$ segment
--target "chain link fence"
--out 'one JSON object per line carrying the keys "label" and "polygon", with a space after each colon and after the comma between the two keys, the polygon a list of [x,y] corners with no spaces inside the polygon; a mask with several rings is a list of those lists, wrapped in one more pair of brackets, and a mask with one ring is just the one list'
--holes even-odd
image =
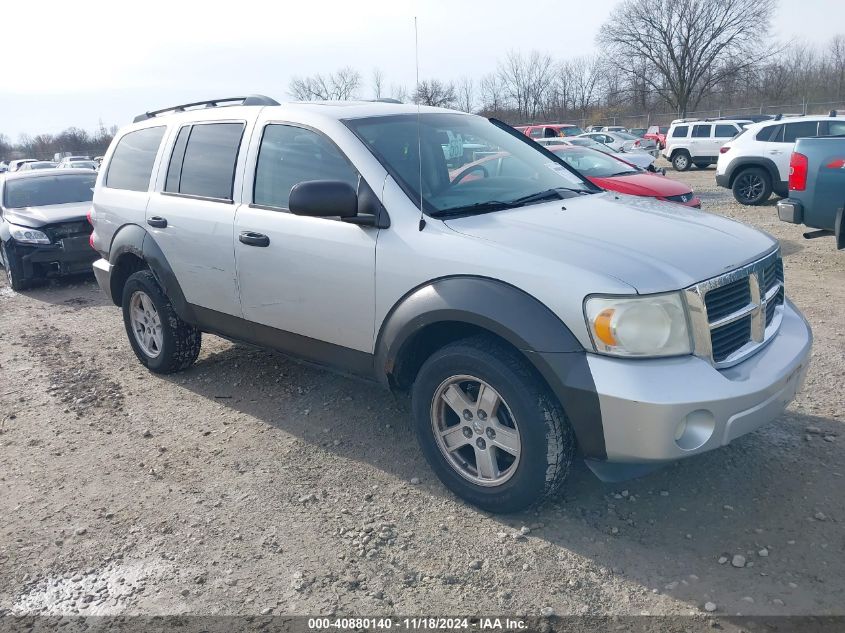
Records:
{"label": "chain link fence", "polygon": [[[785,114],[797,115],[822,114],[835,110],[845,116],[845,101],[812,102],[804,100],[800,103],[786,104],[779,104],[742,107],[730,107],[688,112],[684,118],[691,119],[701,119],[727,117],[743,118],[743,116],[764,114],[768,115]],[[672,120],[681,118],[678,113],[664,113],[629,114],[625,115],[598,114],[581,118],[561,120],[554,123],[569,123],[585,128],[590,125],[621,126],[628,128],[647,128],[652,125],[668,126]]]}

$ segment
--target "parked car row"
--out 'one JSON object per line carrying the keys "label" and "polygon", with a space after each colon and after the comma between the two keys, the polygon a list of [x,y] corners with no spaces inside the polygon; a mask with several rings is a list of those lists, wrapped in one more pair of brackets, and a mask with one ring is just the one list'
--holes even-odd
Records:
{"label": "parked car row", "polygon": [[67,168],[88,169],[98,170],[101,160],[92,159],[87,156],[68,156],[57,160],[49,161],[30,158],[11,160],[7,163],[0,162],[0,173],[13,173],[19,171],[59,168],[63,169]]}

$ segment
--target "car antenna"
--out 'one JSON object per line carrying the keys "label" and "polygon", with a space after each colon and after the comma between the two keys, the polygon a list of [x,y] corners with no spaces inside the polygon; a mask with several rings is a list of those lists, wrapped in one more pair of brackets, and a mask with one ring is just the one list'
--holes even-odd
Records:
{"label": "car antenna", "polygon": [[[420,233],[425,227],[426,223],[423,211],[422,166],[421,147],[420,99],[417,94],[417,129],[418,151],[419,177],[419,205],[420,209],[419,224],[419,229]],[[415,63],[416,91],[419,92],[419,57],[418,36],[417,15],[414,18],[415,42]]]}

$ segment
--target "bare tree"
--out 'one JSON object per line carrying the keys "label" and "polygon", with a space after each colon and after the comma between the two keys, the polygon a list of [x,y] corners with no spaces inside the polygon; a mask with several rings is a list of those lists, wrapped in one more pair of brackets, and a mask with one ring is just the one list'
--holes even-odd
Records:
{"label": "bare tree", "polygon": [[317,100],[349,100],[357,97],[361,84],[361,76],[359,72],[348,66],[326,76],[321,74],[305,77],[294,77],[289,84],[289,93],[296,99],[304,101]]}
{"label": "bare tree", "polygon": [[450,82],[446,83],[436,79],[422,80],[417,86],[414,96],[414,102],[423,105],[442,107],[453,107],[457,99],[456,90],[454,84]]}
{"label": "bare tree", "polygon": [[499,65],[498,73],[508,95],[514,101],[518,114],[529,119],[534,119],[541,111],[545,96],[549,87],[553,66],[552,58],[548,55],[533,51],[526,56],[514,51],[510,51]]}
{"label": "bare tree", "polygon": [[578,111],[580,117],[585,118],[590,108],[597,104],[603,75],[603,64],[601,59],[597,56],[579,57],[571,60],[568,69],[570,80],[570,90],[573,109]]}
{"label": "bare tree", "polygon": [[762,45],[769,31],[769,22],[778,0],[626,0],[611,13],[599,34],[597,41],[607,49],[613,64],[632,76],[640,65],[645,64],[653,70],[642,77],[649,86],[682,115],[695,108],[705,94],[731,73],[745,66],[753,66],[770,55],[771,48]]}
{"label": "bare tree", "polygon": [[831,39],[828,49],[828,55],[833,77],[836,83],[836,101],[842,101],[845,97],[845,35],[840,34]]}
{"label": "bare tree", "polygon": [[373,98],[375,99],[379,99],[383,97],[382,90],[383,92],[384,77],[384,73],[377,67],[372,70]]}
{"label": "bare tree", "polygon": [[395,99],[403,103],[409,101],[409,94],[407,89],[404,85],[398,84],[392,84],[390,91],[391,98]]}
{"label": "bare tree", "polygon": [[482,109],[485,113],[498,115],[506,108],[505,97],[505,90],[498,73],[490,73],[483,76],[480,81],[480,96]]}
{"label": "bare tree", "polygon": [[475,85],[473,79],[465,76],[459,80],[456,88],[457,94],[457,101],[456,105],[459,110],[470,113],[474,111],[475,101]]}

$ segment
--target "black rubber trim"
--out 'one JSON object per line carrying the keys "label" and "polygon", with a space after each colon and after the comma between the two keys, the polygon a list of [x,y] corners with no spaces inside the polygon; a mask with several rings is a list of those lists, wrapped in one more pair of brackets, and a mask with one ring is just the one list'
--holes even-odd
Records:
{"label": "black rubber trim", "polygon": [[389,387],[395,385],[394,376],[405,347],[421,329],[438,322],[453,321],[479,326],[499,336],[520,350],[545,379],[561,403],[576,433],[582,453],[596,459],[606,459],[600,404],[583,346],[560,319],[538,300],[519,289],[503,282],[482,277],[458,276],[435,280],[413,290],[395,305],[382,324],[376,345],[375,368],[377,378]]}
{"label": "black rubber trim", "polygon": [[727,188],[731,188],[735,177],[741,168],[752,167],[759,167],[765,169],[769,174],[773,188],[776,192],[782,183],[777,166],[771,159],[760,157],[744,157],[733,160],[724,175],[727,179]]}
{"label": "black rubber trim", "polygon": [[373,380],[373,356],[368,353],[344,347],[246,320],[242,318],[194,305],[188,305],[195,318],[194,324],[201,330],[227,338],[273,349],[294,357],[334,370]]}
{"label": "black rubber trim", "polygon": [[845,205],[837,210],[834,228],[835,226],[835,232],[836,248],[839,250],[845,250]]}
{"label": "black rubber trim", "polygon": [[[145,261],[170,300],[178,316],[188,323],[194,323],[195,317],[191,305],[187,303],[183,292],[169,263],[153,238],[145,229],[138,225],[128,224],[118,229],[111,243],[108,260],[112,266],[117,266],[121,257],[127,253],[131,254]],[[112,287],[112,301],[119,305],[122,298]]]}

